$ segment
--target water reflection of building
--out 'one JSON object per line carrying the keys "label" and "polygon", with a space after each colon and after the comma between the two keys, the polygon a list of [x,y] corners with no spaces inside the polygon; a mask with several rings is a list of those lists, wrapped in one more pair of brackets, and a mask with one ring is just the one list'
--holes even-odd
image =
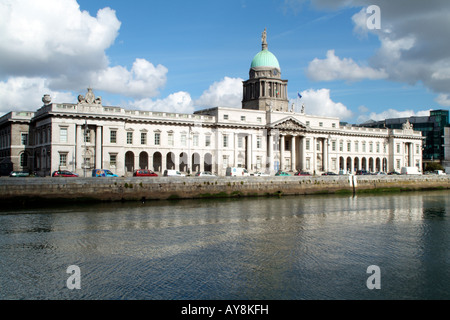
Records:
{"label": "water reflection of building", "polygon": [[227,166],[245,167],[251,171],[265,171],[272,174],[278,170],[293,171],[301,170],[313,173],[363,170],[374,171],[399,171],[402,166],[422,166],[422,134],[407,126],[393,129],[341,126],[339,118],[308,115],[303,105],[301,112],[288,105],[287,80],[283,80],[280,66],[276,57],[268,49],[267,39],[264,32],[261,51],[253,58],[249,72],[249,79],[243,83],[242,109],[219,107],[201,110],[191,114],[133,110],[103,105],[101,100],[90,88],[85,96],[79,96],[77,103],[53,103],[47,94],[43,99],[44,105],[35,112],[20,113],[12,112],[0,118],[0,162],[11,162],[14,170],[28,169],[47,175],[58,169],[72,170],[80,174],[95,168],[109,169],[120,175],[127,175],[139,168],[148,168],[158,172],[168,169],[177,169],[184,172],[211,171],[223,176]]}

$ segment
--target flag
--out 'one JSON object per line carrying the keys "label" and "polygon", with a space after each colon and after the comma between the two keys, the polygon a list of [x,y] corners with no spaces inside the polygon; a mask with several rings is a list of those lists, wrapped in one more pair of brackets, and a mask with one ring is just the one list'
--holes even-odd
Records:
{"label": "flag", "polygon": [[298,96],[301,100],[302,97],[300,93],[298,93]]}

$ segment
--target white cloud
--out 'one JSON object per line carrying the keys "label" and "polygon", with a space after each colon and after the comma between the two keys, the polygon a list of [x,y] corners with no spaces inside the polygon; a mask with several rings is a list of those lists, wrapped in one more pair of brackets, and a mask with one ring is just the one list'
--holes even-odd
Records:
{"label": "white cloud", "polygon": [[150,111],[171,112],[178,113],[194,113],[194,106],[193,102],[189,93],[181,91],[181,92],[174,93],[163,99],[154,100],[147,98],[134,101],[130,103],[130,108],[133,109],[143,110]]}
{"label": "white cloud", "polygon": [[[374,35],[378,38],[381,44],[380,48],[369,61],[369,67],[373,70],[384,71],[387,79],[413,85],[421,82],[429,89],[439,95],[436,101],[445,106],[449,102],[440,95],[450,95],[450,78],[449,74],[450,58],[448,54],[450,50],[450,33],[445,31],[450,29],[450,1],[446,0],[413,1],[407,0],[310,0],[316,8],[337,10],[341,8],[363,8],[352,17],[354,25],[354,31],[358,36]],[[366,25],[367,19],[370,15],[366,13],[366,8],[371,5],[377,5],[380,9],[381,29],[369,30]],[[346,79],[352,77],[340,72],[340,68],[335,66],[343,66],[350,70],[357,70],[353,66],[337,61],[336,65],[329,65],[334,72],[337,68],[337,73],[325,74],[320,74],[322,79]],[[290,3],[299,6],[303,6],[305,0],[289,0]],[[325,61],[320,61],[325,66]]]}
{"label": "white cloud", "polygon": [[109,67],[93,75],[91,83],[96,89],[115,93],[136,98],[154,97],[159,93],[159,89],[165,85],[167,78],[168,69],[161,65],[156,66],[144,59],[136,59],[130,71],[121,66]]}
{"label": "white cloud", "polygon": [[33,78],[23,77],[13,77],[4,82],[0,82],[0,115],[12,111],[24,110],[29,111],[35,111],[43,105],[42,98],[44,94],[49,94],[52,98],[53,101],[65,102],[70,101],[75,101],[76,98],[69,92],[61,92],[50,90],[46,84],[46,79],[37,77]]}
{"label": "white cloud", "polygon": [[330,89],[322,89],[316,90],[310,89],[305,91],[301,92],[302,97],[301,101],[305,106],[305,111],[307,114],[324,116],[333,117],[338,117],[342,120],[344,119],[348,119],[352,117],[352,113],[346,106],[341,103],[333,101],[330,96]]}
{"label": "white cloud", "polygon": [[435,100],[439,105],[443,106],[450,107],[450,95],[448,94],[440,94]]}
{"label": "white cloud", "polygon": [[[20,101],[26,97],[34,99],[46,93],[61,93],[69,90],[80,91],[90,86],[97,90],[139,99],[155,97],[166,83],[168,69],[160,64],[156,66],[144,59],[136,59],[130,69],[123,66],[111,66],[106,51],[116,40],[121,23],[117,18],[115,11],[107,7],[99,10],[94,18],[86,11],[81,11],[76,0],[2,0],[0,4],[0,77],[0,87],[13,93],[8,96],[15,96],[13,105],[8,97],[0,95],[0,106],[10,105],[14,109],[26,107],[26,101]],[[30,95],[31,86],[40,91]]]}
{"label": "white cloud", "polygon": [[310,79],[317,81],[347,80],[354,81],[358,81],[366,79],[383,79],[387,77],[387,73],[383,70],[378,70],[368,67],[359,65],[351,59],[346,58],[342,59],[336,56],[334,50],[329,50],[326,55],[326,59],[321,60],[317,58],[310,62],[307,70],[307,74]]}
{"label": "white cloud", "polygon": [[199,99],[195,101],[195,106],[208,107],[215,107],[219,106],[224,107],[234,107],[238,108],[241,107],[242,95],[242,83],[243,79],[237,78],[224,77],[221,81],[215,82],[206,90],[203,93]]}
{"label": "white cloud", "polygon": [[415,111],[411,110],[404,110],[402,111],[393,109],[389,109],[379,113],[372,112],[368,114],[363,114],[358,117],[357,121],[360,123],[370,120],[379,121],[387,119],[396,118],[404,118],[414,116],[429,116],[430,112],[430,110]]}
{"label": "white cloud", "polygon": [[54,76],[64,73],[68,74],[101,69],[107,67],[108,61],[105,50],[111,46],[117,36],[121,23],[117,18],[114,10],[107,8],[99,10],[96,17],[92,17],[85,11],[81,12],[79,6],[75,0],[8,0],[0,2],[0,30],[4,30],[0,34],[0,70],[9,75],[29,76],[38,75]]}

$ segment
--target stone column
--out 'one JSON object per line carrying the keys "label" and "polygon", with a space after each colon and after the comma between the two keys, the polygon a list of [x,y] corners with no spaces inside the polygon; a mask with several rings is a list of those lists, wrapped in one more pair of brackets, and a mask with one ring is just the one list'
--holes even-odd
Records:
{"label": "stone column", "polygon": [[280,140],[280,170],[284,171],[283,162],[284,164],[284,154],[285,140],[285,136],[283,135],[281,135]]}
{"label": "stone column", "polygon": [[306,137],[302,137],[301,140],[301,165],[302,171],[306,171]]}
{"label": "stone column", "polygon": [[253,152],[252,134],[249,134],[247,137],[247,169],[249,172],[253,170],[252,167],[252,150]]}
{"label": "stone column", "polygon": [[267,158],[269,162],[269,172],[270,172],[274,169],[274,165],[273,163],[274,161],[274,157],[273,155],[274,153],[273,149],[274,145],[273,147],[274,140],[273,142],[273,137],[272,133],[270,133],[268,139],[269,140],[267,150]]}
{"label": "stone column", "polygon": [[296,170],[296,137],[297,136],[293,135],[291,141],[291,169],[295,174]]}
{"label": "stone column", "polygon": [[101,126],[97,126],[96,129],[96,139],[95,158],[95,165],[96,169],[100,169],[103,168],[103,164],[102,145],[102,128]]}
{"label": "stone column", "polygon": [[326,172],[328,171],[328,165],[329,167],[328,158],[328,139],[324,138],[323,141],[323,171]]}
{"label": "stone column", "polygon": [[81,125],[76,125],[76,169],[82,169],[83,159],[82,154],[84,139],[84,132]]}
{"label": "stone column", "polygon": [[316,166],[317,158],[317,154],[316,138],[314,137],[310,140],[312,140],[312,145],[311,145],[313,153],[313,156],[311,160],[312,160],[310,165],[311,165],[312,174],[315,174],[316,172],[317,164]]}

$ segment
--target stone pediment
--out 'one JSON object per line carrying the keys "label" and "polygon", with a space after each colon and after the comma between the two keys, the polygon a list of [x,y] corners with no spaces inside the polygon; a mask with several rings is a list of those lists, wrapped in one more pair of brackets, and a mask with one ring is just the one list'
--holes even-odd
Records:
{"label": "stone pediment", "polygon": [[272,128],[282,130],[290,130],[290,131],[294,130],[299,130],[304,131],[307,127],[306,125],[296,119],[292,117],[288,117],[288,118],[283,119],[276,122],[271,125]]}

